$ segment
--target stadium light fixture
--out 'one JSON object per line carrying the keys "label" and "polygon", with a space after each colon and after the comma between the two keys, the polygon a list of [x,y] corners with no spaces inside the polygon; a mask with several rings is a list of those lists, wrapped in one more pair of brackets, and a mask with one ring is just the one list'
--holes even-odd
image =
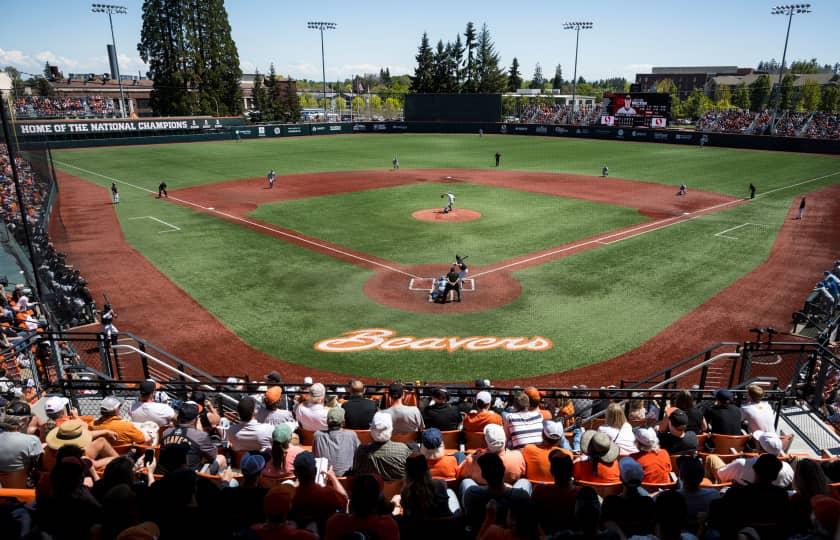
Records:
{"label": "stadium light fixture", "polygon": [[776,119],[781,99],[781,88],[786,59],[786,54],[792,20],[794,14],[806,14],[811,12],[811,4],[793,4],[789,5],[779,5],[772,8],[771,15],[786,15],[788,18],[788,22],[782,60],[779,72],[777,87],[777,95],[770,124],[772,133],[776,131]]}
{"label": "stadium light fixture", "polygon": [[95,13],[106,13],[108,16],[112,39],[112,45],[114,50],[116,73],[120,94],[120,106],[122,118],[126,118],[127,115],[124,91],[119,69],[117,50],[116,46],[112,18],[112,14],[121,14],[123,15],[127,13],[127,7],[116,5],[92,3],[91,6],[91,11]]}
{"label": "stadium light fixture", "polygon": [[573,115],[577,107],[576,100],[577,68],[579,44],[579,35],[581,30],[588,30],[593,28],[593,23],[588,21],[574,21],[570,22],[566,22],[562,25],[564,30],[575,30],[576,34],[576,39],[575,58],[573,78],[573,98],[571,115]]}
{"label": "stadium light fixture", "polygon": [[316,21],[309,21],[306,26],[310,29],[320,30],[322,63],[323,88],[324,110],[324,122],[327,118],[326,80],[325,71],[324,40],[324,30],[336,30],[337,24],[332,22]]}

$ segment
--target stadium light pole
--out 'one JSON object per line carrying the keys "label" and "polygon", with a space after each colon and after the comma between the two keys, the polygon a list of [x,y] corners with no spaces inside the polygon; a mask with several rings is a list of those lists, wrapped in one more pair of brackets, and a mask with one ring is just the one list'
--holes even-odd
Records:
{"label": "stadium light pole", "polygon": [[95,13],[107,13],[109,21],[112,38],[112,45],[114,50],[116,73],[120,94],[120,106],[123,119],[127,117],[126,105],[123,86],[119,70],[117,50],[115,40],[112,18],[112,14],[126,14],[127,10],[125,6],[95,3],[91,5],[91,11]]}
{"label": "stadium light pole", "polygon": [[581,30],[593,29],[593,23],[586,21],[577,21],[573,22],[566,22],[562,25],[564,30],[576,30],[576,40],[575,57],[573,79],[573,98],[571,115],[573,115],[576,109],[576,95],[577,73],[579,42],[579,34]]}
{"label": "stadium light pole", "polygon": [[334,30],[337,26],[335,22],[311,21],[306,24],[309,29],[315,29],[320,31],[321,44],[322,62],[323,89],[324,109],[324,122],[327,118],[326,84],[325,67],[324,42],[324,30]]}
{"label": "stadium light pole", "polygon": [[806,14],[811,12],[811,4],[793,4],[791,5],[783,5],[775,6],[771,11],[771,15],[784,15],[788,16],[788,21],[785,41],[777,85],[777,100],[776,98],[770,125],[772,130],[775,132],[776,117],[780,105],[782,80],[785,66],[786,56],[792,19],[794,14]]}

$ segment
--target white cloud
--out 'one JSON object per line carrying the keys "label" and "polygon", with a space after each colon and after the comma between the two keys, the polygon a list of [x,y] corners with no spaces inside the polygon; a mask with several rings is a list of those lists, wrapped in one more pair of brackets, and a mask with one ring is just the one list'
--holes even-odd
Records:
{"label": "white cloud", "polygon": [[11,65],[17,68],[28,69],[37,66],[37,63],[30,57],[21,51],[17,50],[5,50],[0,47],[0,64],[5,65]]}
{"label": "white cloud", "polygon": [[34,56],[41,65],[48,62],[50,65],[57,66],[63,71],[72,71],[77,69],[81,65],[77,60],[57,55],[50,51],[41,51]]}

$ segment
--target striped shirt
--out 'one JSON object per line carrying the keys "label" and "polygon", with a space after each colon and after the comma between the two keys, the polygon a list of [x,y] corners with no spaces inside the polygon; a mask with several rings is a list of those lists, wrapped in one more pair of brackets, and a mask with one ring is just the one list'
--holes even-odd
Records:
{"label": "striped shirt", "polygon": [[542,444],[543,417],[539,410],[508,413],[504,420],[504,427],[512,448],[516,449],[521,448],[529,444]]}

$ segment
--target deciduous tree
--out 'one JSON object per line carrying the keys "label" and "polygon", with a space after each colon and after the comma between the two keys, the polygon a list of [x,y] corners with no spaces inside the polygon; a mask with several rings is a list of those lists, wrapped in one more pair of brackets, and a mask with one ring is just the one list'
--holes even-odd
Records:
{"label": "deciduous tree", "polygon": [[746,110],[750,108],[750,94],[746,84],[742,81],[736,88],[732,101],[733,105],[738,108]]}
{"label": "deciduous tree", "polygon": [[819,83],[812,79],[806,79],[801,88],[801,97],[800,104],[805,111],[811,112],[816,111],[820,108],[821,100],[821,92]]}
{"label": "deciduous tree", "polygon": [[760,75],[754,82],[749,85],[749,91],[750,109],[754,111],[762,110],[767,104],[770,93],[770,78],[766,75]]}

